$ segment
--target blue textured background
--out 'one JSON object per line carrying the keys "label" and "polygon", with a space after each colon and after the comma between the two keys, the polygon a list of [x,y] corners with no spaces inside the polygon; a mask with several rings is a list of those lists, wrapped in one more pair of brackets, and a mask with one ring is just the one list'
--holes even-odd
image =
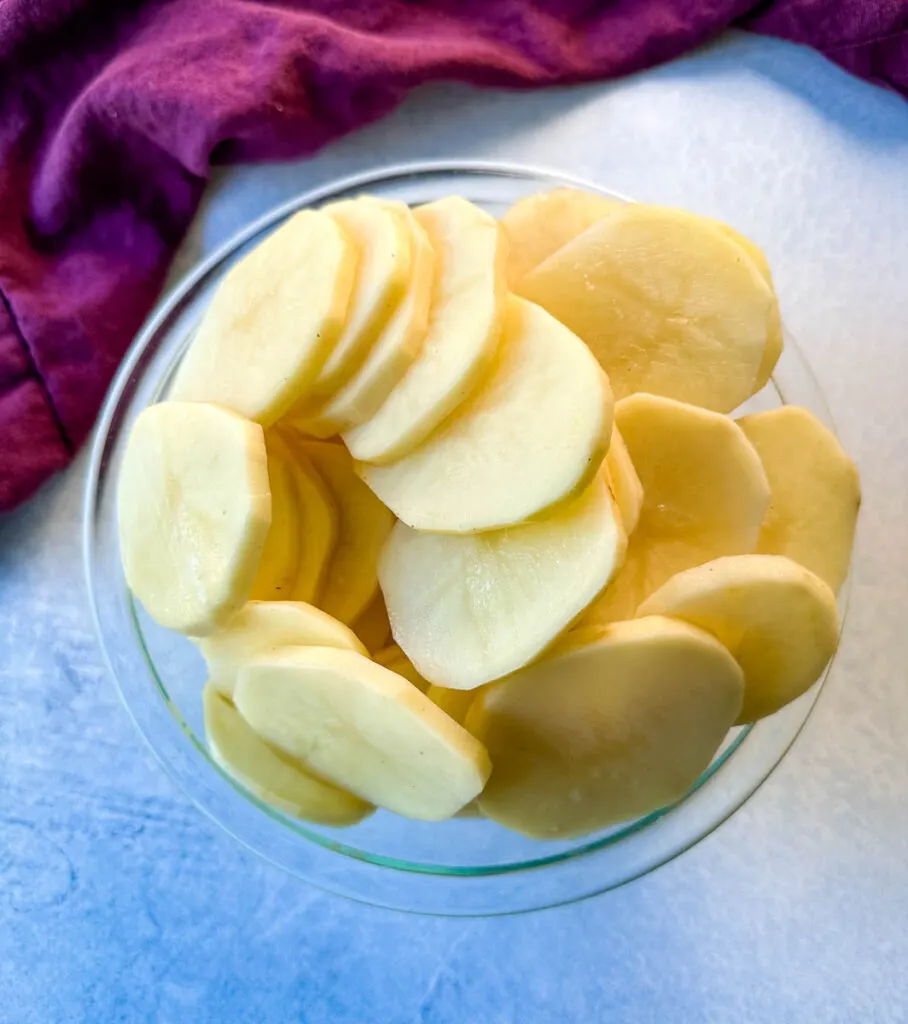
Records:
{"label": "blue textured background", "polygon": [[274,1022],[493,1024],[568,1022],[900,1022],[908,1020],[908,572],[908,483],[905,467],[908,379],[908,105],[847,77],[811,53],[773,42],[733,36],[687,60],[616,85],[518,95],[439,87],[423,90],[394,116],[303,165],[240,169],[218,178],[180,261],[183,268],[253,215],[312,184],[365,167],[417,157],[499,158],[551,166],[640,198],[680,204],[725,218],[763,243],[775,268],[786,319],[808,354],[864,476],[865,499],[848,631],[834,675],[797,747],[761,791],[717,833],[671,865],[621,891],[568,908],[509,919],[438,920],[374,910],[322,894],[247,854],[190,806],[145,753],[101,668],[80,576],[79,515],[84,459],[28,507],[0,524],[0,1020],[4,1024]]}

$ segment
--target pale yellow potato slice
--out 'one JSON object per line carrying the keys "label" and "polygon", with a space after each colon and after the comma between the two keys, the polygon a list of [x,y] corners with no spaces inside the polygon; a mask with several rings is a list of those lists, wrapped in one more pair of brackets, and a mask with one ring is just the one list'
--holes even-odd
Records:
{"label": "pale yellow potato slice", "polygon": [[429,685],[425,692],[428,698],[460,725],[464,724],[467,714],[473,702],[476,698],[478,691],[451,689],[433,685]]}
{"label": "pale yellow potato slice", "polygon": [[484,816],[532,838],[551,839],[576,837],[659,810],[681,799],[709,764],[741,708],[743,685],[741,669],[717,641],[699,629],[660,616],[606,626],[591,643],[570,646],[482,691],[467,715],[466,726],[486,745],[495,768],[478,802]]}
{"label": "pale yellow potato slice", "polygon": [[273,430],[265,434],[272,508],[271,523],[250,595],[251,599],[267,601],[288,600],[292,598],[299,571],[302,534],[298,499],[292,455],[280,436]]}
{"label": "pale yellow potato slice", "polygon": [[238,671],[245,663],[266,652],[285,646],[312,646],[345,648],[365,655],[366,649],[352,630],[320,609],[304,602],[286,601],[249,601],[234,615],[223,629],[197,641],[209,671],[209,684],[232,700]]}
{"label": "pale yellow potato slice", "polygon": [[629,538],[637,528],[644,499],[643,488],[625,443],[617,427],[613,426],[611,440],[605,462],[609,483],[619,509],[626,534]]}
{"label": "pale yellow potato slice", "polygon": [[252,662],[241,671],[235,694],[236,705],[249,724],[268,741],[302,761],[314,772],[368,801],[405,816],[422,820],[443,820],[453,815],[480,793],[491,768],[485,748],[403,677],[353,652],[327,648],[292,648],[277,651]]}
{"label": "pale yellow potato slice", "polygon": [[518,201],[510,208],[501,221],[510,241],[507,268],[508,285],[514,290],[525,275],[582,232],[623,205],[620,201],[574,188],[563,187],[530,195]]}
{"label": "pale yellow potato slice", "polygon": [[469,395],[491,370],[504,320],[507,296],[504,269],[507,247],[505,234],[494,218],[460,197],[447,197],[417,209],[414,214],[427,235],[436,255],[434,284],[427,336],[417,358],[370,419],[342,435],[354,459],[375,463],[388,463],[410,452]]}
{"label": "pale yellow potato slice", "polygon": [[342,445],[309,441],[303,449],[332,493],[338,509],[339,525],[337,544],[327,570],[319,604],[325,611],[346,624],[352,624],[378,593],[377,565],[381,550],[394,524],[394,516],[356,475],[351,458]]}
{"label": "pale yellow potato slice", "polygon": [[511,296],[495,368],[480,389],[451,415],[422,445],[398,461],[385,466],[358,464],[359,474],[396,516],[414,529],[451,533],[465,533],[509,526],[540,515],[580,493],[597,474],[608,447],[612,425],[612,401],[608,380],[580,340],[539,307]]}
{"label": "pale yellow potato slice", "polygon": [[435,253],[426,233],[409,210],[401,205],[410,230],[412,257],[409,287],[398,307],[376,339],[361,365],[342,387],[322,403],[304,402],[291,412],[291,421],[300,431],[321,438],[327,438],[343,432],[363,423],[375,414],[407,371],[422,349],[427,334],[435,265]]}
{"label": "pale yellow potato slice", "polygon": [[375,810],[371,805],[350,793],[309,773],[301,764],[265,742],[249,725],[230,702],[209,683],[203,689],[203,710],[206,738],[212,757],[227,774],[264,802],[294,817],[328,826],[341,827],[356,824]]}
{"label": "pale yellow potato slice", "polygon": [[639,607],[638,615],[669,615],[709,631],[730,651],[742,668],[746,685],[743,705],[737,720],[741,725],[769,715],[804,693],[819,677],[836,650],[840,631],[834,593],[818,576],[782,555],[746,555],[722,558],[674,576]]}
{"label": "pale yellow potato slice", "polygon": [[753,393],[777,310],[775,297],[750,258],[743,258],[741,246],[708,220],[683,211],[637,204],[625,204],[562,247],[520,282],[518,293],[546,308],[587,343],[608,374],[617,400],[640,391],[666,396],[722,412],[730,412]]}
{"label": "pale yellow potato slice", "polygon": [[392,644],[376,652],[373,656],[373,660],[397,673],[402,676],[423,692],[427,692],[430,685],[418,672],[410,661],[397,644]]}
{"label": "pale yellow potato slice", "polygon": [[379,591],[361,614],[356,619],[352,627],[354,631],[370,653],[379,652],[387,646],[391,638],[391,628],[383,597]]}
{"label": "pale yellow potato slice", "polygon": [[626,542],[620,520],[603,477],[599,475],[581,497],[542,521],[475,535],[448,535],[415,531],[399,522],[392,532],[381,558],[379,573],[395,639],[424,678],[441,687],[469,690],[514,671],[538,656],[596,598],[620,566]]}
{"label": "pale yellow potato slice", "polygon": [[637,528],[629,542],[625,563],[617,578],[585,616],[585,620],[606,623],[632,617],[641,601],[674,574],[720,556],[754,552],[769,499],[769,485],[758,454],[737,425],[725,416],[666,398],[639,393],[616,403],[615,419],[641,483],[644,499]]}
{"label": "pale yellow potato slice", "polygon": [[771,496],[756,548],[759,553],[785,555],[812,571],[838,593],[847,576],[861,496],[859,475],[856,466],[840,446],[835,436],[808,410],[793,406],[785,407],[740,418],[738,424],[759,453],[770,484]]}
{"label": "pale yellow potato slice", "polygon": [[341,226],[325,212],[305,210],[294,215],[230,270],[215,294],[183,360],[169,396],[175,400],[218,403],[266,426],[273,424],[308,392],[342,331],[352,291],[358,257],[357,248]]}
{"label": "pale yellow potato slice", "polygon": [[127,584],[152,617],[163,626],[192,635],[204,635],[219,627],[248,599],[271,523],[271,502],[263,428],[226,409],[202,403],[165,402],[144,409],[133,424],[119,471],[117,505],[120,551]]}
{"label": "pale yellow potato slice", "polygon": [[359,261],[345,325],[311,390],[314,395],[330,395],[347,381],[362,363],[376,339],[407,293],[411,273],[412,251],[411,231],[404,207],[366,196],[325,206],[322,210],[337,221],[358,247]]}

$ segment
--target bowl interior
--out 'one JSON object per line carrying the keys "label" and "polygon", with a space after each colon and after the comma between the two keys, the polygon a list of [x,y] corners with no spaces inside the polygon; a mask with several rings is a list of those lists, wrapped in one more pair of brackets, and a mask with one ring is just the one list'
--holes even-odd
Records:
{"label": "bowl interior", "polygon": [[[415,205],[456,192],[498,216],[523,195],[565,183],[603,192],[594,185],[531,169],[480,164],[399,168],[346,180],[300,197],[247,228],[194,271],[159,305],[130,351],[108,397],[96,437],[86,494],[84,533],[87,578],[100,641],[124,703],[159,760],[199,807],[245,844],[315,884],[364,901],[411,910],[446,914],[507,913],[565,902],[617,886],[670,859],[719,825],[766,777],[796,737],[817,697],[821,683],[769,720],[730,733],[711,764],[684,799],[671,808],[576,841],[532,841],[481,819],[462,818],[442,823],[417,823],[381,811],[352,828],[338,830],[302,823],[266,805],[231,780],[209,757],[204,740],[200,694],[205,678],[204,662],[190,640],[157,626],[128,592],[119,559],[115,499],[116,479],[126,437],[137,413],[164,393],[215,287],[233,263],[298,208],[367,191]],[[830,416],[815,381],[790,338],[774,378],[742,411],[770,409],[787,401],[806,406],[829,424]]]}

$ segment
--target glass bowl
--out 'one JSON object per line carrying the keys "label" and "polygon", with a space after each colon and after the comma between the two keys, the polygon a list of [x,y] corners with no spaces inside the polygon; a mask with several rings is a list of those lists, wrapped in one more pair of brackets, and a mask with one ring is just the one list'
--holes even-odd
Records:
{"label": "glass bowl", "polygon": [[[127,710],[161,764],[195,804],[244,845],[316,886],[362,902],[409,911],[442,915],[484,915],[514,913],[567,903],[615,888],[658,867],[698,842],[741,806],[773,770],[798,735],[819,696],[823,681],[769,719],[731,732],[716,757],[683,800],[669,808],[577,841],[541,841],[524,838],[483,819],[457,819],[441,823],[412,822],[382,811],[350,829],[338,830],[302,823],[266,805],[230,779],[209,757],[204,741],[200,695],[205,676],[203,661],[191,642],[156,625],[130,595],[122,572],[116,526],[116,481],[126,439],[137,413],[162,396],[215,287],[238,259],[297,209],[365,192],[418,204],[456,192],[498,216],[523,195],[567,183],[613,196],[594,184],[524,167],[471,162],[456,164],[412,164],[348,178],[302,195],[254,222],[197,267],[159,304],[125,358],[103,408],[91,457],[84,507],[84,555],[90,599],[101,648]],[[805,406],[831,426],[829,413],[810,370],[789,337],[772,383],[746,405],[749,412],[789,402]]]}

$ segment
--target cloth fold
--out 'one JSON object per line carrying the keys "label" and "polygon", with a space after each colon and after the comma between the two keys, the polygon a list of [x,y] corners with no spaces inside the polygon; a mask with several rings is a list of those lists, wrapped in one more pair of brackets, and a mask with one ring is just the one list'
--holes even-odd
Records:
{"label": "cloth fold", "polygon": [[89,432],[115,368],[158,294],[172,255],[190,222],[212,166],[228,162],[288,158],[310,154],[332,139],[388,112],[417,84],[438,78],[517,88],[615,77],[666,61],[713,37],[733,23],[815,46],[855,73],[908,94],[908,0],[782,0],[754,5],[751,0],[378,0],[283,0],[5,0],[0,6],[0,511],[14,507],[69,461]]}

